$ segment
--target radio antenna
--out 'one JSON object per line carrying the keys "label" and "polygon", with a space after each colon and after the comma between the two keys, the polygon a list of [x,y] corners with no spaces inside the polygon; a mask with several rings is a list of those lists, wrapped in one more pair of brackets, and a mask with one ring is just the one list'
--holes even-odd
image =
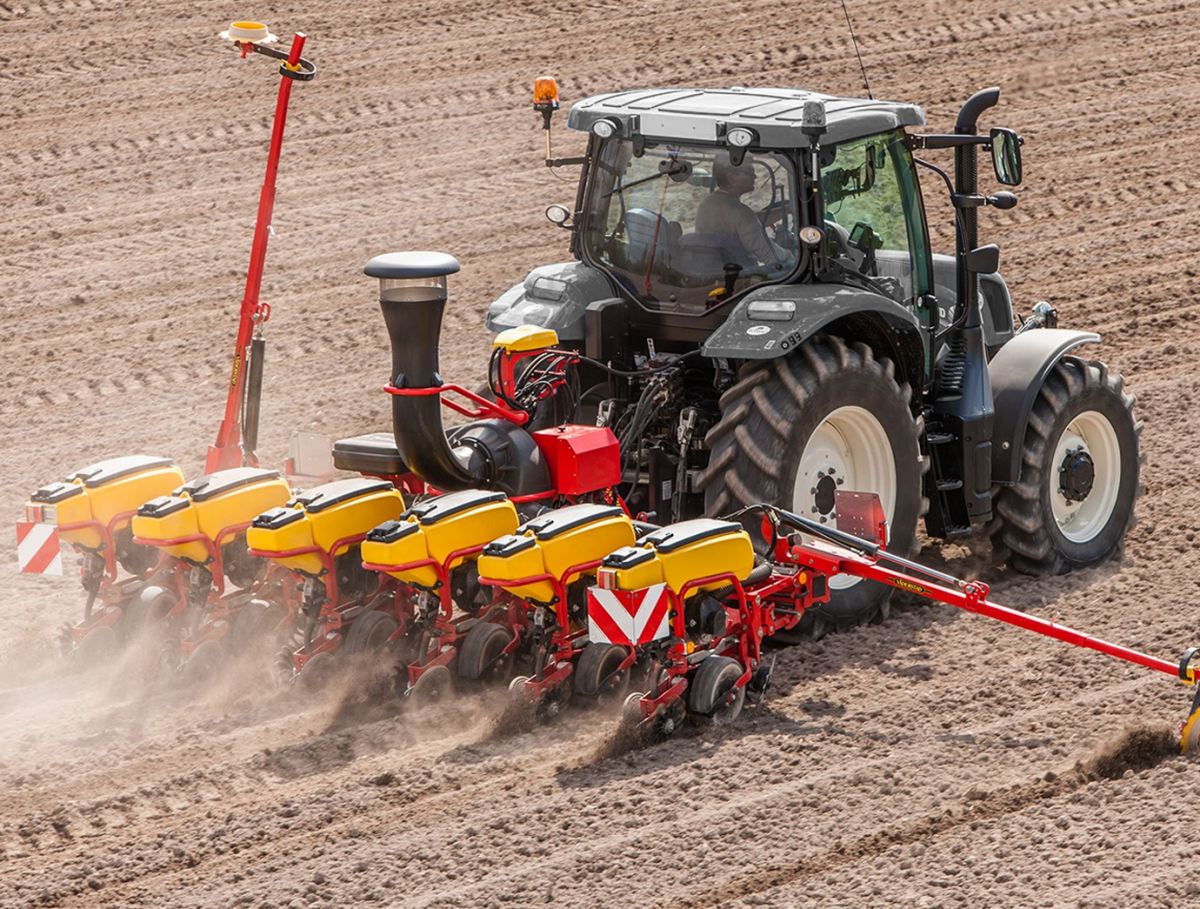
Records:
{"label": "radio antenna", "polygon": [[850,35],[853,43],[867,93],[869,99],[874,100],[866,73],[865,68],[853,29],[845,0],[840,0],[842,5]]}

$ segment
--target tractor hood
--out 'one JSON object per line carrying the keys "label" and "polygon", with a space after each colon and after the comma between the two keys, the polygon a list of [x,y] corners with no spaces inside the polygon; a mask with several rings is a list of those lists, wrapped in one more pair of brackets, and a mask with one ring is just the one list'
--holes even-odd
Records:
{"label": "tractor hood", "polygon": [[585,314],[589,303],[618,296],[616,290],[603,272],[580,261],[536,267],[522,283],[510,288],[491,304],[486,315],[486,326],[489,331],[498,333],[506,329],[523,325],[534,325],[554,330],[562,341],[582,341],[585,336]]}

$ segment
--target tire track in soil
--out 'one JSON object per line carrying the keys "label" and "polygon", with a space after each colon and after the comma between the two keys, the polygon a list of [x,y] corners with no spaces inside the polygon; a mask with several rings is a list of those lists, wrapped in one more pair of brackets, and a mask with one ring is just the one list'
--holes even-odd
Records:
{"label": "tire track in soil", "polygon": [[[770,893],[776,879],[820,891],[828,869],[868,867],[869,851],[933,837],[949,853],[1029,812],[1079,791],[1036,776],[1042,754],[1060,755],[1084,724],[1177,714],[1181,694],[1158,679],[1100,670],[1085,658],[966,622],[925,621],[901,612],[898,622],[829,642],[827,652],[789,651],[785,673],[794,683],[772,719],[753,717],[728,741],[673,740],[651,755],[565,774],[550,767],[573,758],[571,740],[510,742],[511,764],[441,746],[352,756],[340,738],[301,735],[299,745],[269,722],[248,726],[234,751],[258,736],[292,778],[260,770],[261,753],[228,757],[225,738],[149,752],[91,741],[85,754],[111,762],[111,776],[65,785],[74,744],[43,780],[47,814],[23,810],[14,821],[40,825],[36,852],[11,828],[0,843],[31,854],[0,861],[0,902],[38,903],[37,887],[15,893],[8,882],[41,880],[70,904],[230,904],[257,893],[280,904],[305,898],[298,874],[372,861],[371,878],[397,877],[386,902],[432,901],[440,889],[470,908],[531,902],[520,883],[548,874],[564,884],[559,906],[605,906],[592,884],[652,906],[665,892],[639,889],[694,858],[696,827],[744,832],[749,814],[773,834],[758,844],[768,862],[791,861],[776,840],[816,843],[804,866],[732,879],[718,870],[684,903]],[[858,27],[870,76],[926,107],[934,130],[950,124],[962,98],[994,74],[1004,90],[1003,118],[1029,138],[1023,205],[986,222],[1018,301],[1051,298],[1069,327],[1105,329],[1104,359],[1119,362],[1145,416],[1149,488],[1124,563],[1066,578],[996,583],[1007,600],[1156,652],[1191,637],[1199,534],[1190,413],[1197,403],[1191,364],[1200,345],[1188,245],[1200,176],[1186,152],[1196,124],[1190,4],[1121,2],[1049,4],[1020,0],[1004,9],[985,2],[969,21],[949,4],[926,4],[927,22],[898,4],[878,5]],[[201,263],[173,276],[170,309],[190,308],[170,329],[157,314],[155,237],[204,247],[213,268],[243,257],[250,234],[228,205],[209,209],[204,181],[227,179],[231,165],[249,161],[257,188],[265,121],[227,118],[213,100],[245,89],[241,73],[218,71],[218,53],[202,52],[208,100],[198,107],[194,73],[154,74],[140,53],[99,69],[61,53],[76,34],[115,49],[129,21],[115,2],[0,4],[2,28],[30,49],[0,77],[26,103],[0,155],[13,179],[3,200],[18,228],[9,239],[14,364],[35,362],[76,311],[99,314],[92,342],[64,348],[35,383],[11,364],[0,380],[12,412],[6,467],[31,488],[122,442],[138,442],[137,428],[114,425],[111,412],[152,388],[166,413],[195,411],[197,374],[227,376],[224,334],[216,349],[196,322],[218,323]],[[324,80],[297,100],[284,168],[294,190],[280,210],[305,212],[304,249],[273,244],[268,271],[303,275],[306,290],[288,301],[267,369],[279,369],[263,438],[286,439],[285,423],[323,401],[333,435],[383,428],[364,419],[384,405],[348,393],[386,369],[386,350],[366,345],[356,271],[372,249],[453,245],[465,260],[449,325],[473,333],[492,290],[517,282],[527,266],[562,255],[560,240],[516,219],[563,190],[537,173],[539,136],[523,122],[529,79],[548,59],[527,37],[550,4],[495,10],[477,0],[464,4],[408,4],[346,25],[345,9],[320,4],[304,10],[305,26]],[[861,91],[839,8],[806,10],[798,44],[779,30],[778,4],[753,1],[711,7],[737,47],[721,49],[681,1],[652,7],[576,2],[557,10],[564,99],[625,85],[783,83]],[[1162,894],[1163,866],[1095,852],[1089,862],[1111,881],[1085,895],[1107,905]],[[1196,762],[1178,762],[1171,786],[1149,771],[1127,828],[1109,820],[1106,835],[1137,845],[1140,828],[1196,780]],[[1033,905],[1039,893],[1020,878],[1047,874],[1075,843],[1051,832],[1045,847],[1013,858],[1018,881],[987,896],[992,906]],[[520,802],[512,843],[469,839],[470,814],[504,819],[499,792]],[[204,450],[208,421],[146,426],[177,451]],[[33,200],[89,193],[102,215],[86,226]],[[563,817],[597,820],[592,833],[563,832],[548,855],[527,829]],[[455,789],[439,769],[459,760],[501,789]],[[503,868],[465,862],[452,883],[428,853],[497,856]],[[50,406],[76,420],[85,444],[47,437]],[[0,598],[23,609],[46,591],[5,576]],[[844,875],[828,905],[872,905],[867,891]],[[46,73],[58,58],[82,94],[63,102]],[[147,323],[159,333],[141,377],[120,360],[136,363]],[[65,306],[67,284],[103,282],[77,311]],[[596,37],[635,17],[640,26],[598,54]],[[129,854],[135,862],[95,869],[103,890],[69,874]],[[194,189],[142,178],[141,169],[198,180]],[[894,765],[907,784],[879,790],[871,777]],[[357,903],[353,883],[330,882],[331,902]],[[948,814],[935,814],[936,780],[949,780]],[[206,11],[184,4],[178,25],[191,31]],[[401,806],[411,795],[424,807],[411,827]],[[914,905],[922,895],[911,882],[895,899]],[[464,108],[440,118],[454,87]],[[962,886],[944,892],[947,904],[973,895]],[[405,68],[395,66],[398,37],[405,37]],[[328,390],[329,375],[344,371],[343,389]],[[5,630],[34,620],[7,613]],[[369,780],[391,773],[401,782],[379,787]],[[51,15],[64,19],[57,34],[42,27]]]}
{"label": "tire track in soil", "polygon": [[176,367],[169,369],[138,368],[127,377],[107,376],[101,379],[84,379],[51,389],[43,389],[24,394],[17,402],[23,409],[36,409],[61,406],[72,403],[90,403],[96,400],[119,395],[135,394],[148,388],[176,386],[205,380],[225,371],[225,364],[218,365],[199,359],[189,363],[187,369]]}
{"label": "tire track in soil", "polygon": [[1021,812],[1038,803],[1061,798],[1097,780],[1119,780],[1125,772],[1147,769],[1178,753],[1177,737],[1169,730],[1141,727],[1126,732],[1119,740],[1089,760],[1060,775],[1050,771],[1039,779],[993,790],[971,789],[959,805],[920,818],[910,823],[884,830],[846,842],[836,841],[825,852],[801,858],[792,869],[745,875],[712,890],[680,899],[656,904],[654,909],[701,909],[763,893],[875,857],[893,847],[931,841],[947,833]]}
{"label": "tire track in soil", "polygon": [[[290,855],[315,835],[333,842],[351,843],[362,838],[362,803],[354,797],[371,785],[378,807],[390,813],[403,812],[406,824],[420,824],[426,816],[435,824],[442,808],[438,799],[487,799],[520,783],[527,786],[550,778],[558,761],[557,746],[551,746],[552,756],[533,768],[516,756],[505,756],[501,744],[492,748],[474,743],[471,733],[454,730],[424,749],[437,772],[403,777],[388,771],[342,782],[334,789],[310,793],[272,786],[273,800],[264,804],[260,790],[240,790],[220,807],[228,809],[223,835],[198,845],[182,840],[183,830],[159,835],[159,843],[133,850],[131,857],[138,862],[137,873],[124,880],[103,880],[105,901],[136,894],[159,881],[172,881],[189,868],[201,867],[206,878],[214,878],[245,867],[244,851],[269,847],[279,855]],[[355,739],[369,731],[360,727],[349,733],[335,733],[255,756],[246,765],[247,780],[255,781],[253,769],[275,774],[283,780],[293,780],[291,761],[298,756],[326,766],[328,753],[341,751],[347,739]],[[123,793],[81,810],[60,808],[32,816],[14,825],[23,840],[36,833],[72,842],[69,831],[93,811],[135,804],[139,796]],[[486,773],[474,775],[465,787],[458,766],[444,759],[463,748],[498,752],[486,758]],[[93,905],[95,890],[82,883],[44,887],[51,900],[74,906],[72,897],[83,896],[81,905]],[[192,811],[196,800],[190,797],[198,779],[210,780],[213,774],[194,773],[174,779],[180,790],[171,792]],[[182,829],[188,822],[171,816],[176,813],[143,813],[144,820],[174,821]],[[63,875],[69,879],[72,863],[86,859],[87,851],[63,858]],[[462,739],[453,748],[436,752],[445,742]]]}
{"label": "tire track in soil", "polygon": [[[203,153],[227,151],[224,145],[202,145],[202,139],[244,139],[244,145],[253,145],[272,130],[269,116],[261,116],[249,121],[234,121],[199,132],[192,130],[155,134],[137,139],[125,138],[66,147],[5,152],[5,157],[19,165],[80,160],[95,164],[93,169],[102,169],[110,157],[157,150],[183,149]],[[1046,25],[1064,23],[1075,28],[1078,15],[1118,12],[1138,5],[1122,0],[1086,4],[1064,10],[1046,8],[1026,15],[957,23],[953,26],[894,31],[878,37],[887,45],[931,47],[930,33],[946,33],[949,44],[967,40],[959,35],[983,31],[1012,41],[1007,19],[1016,18],[1032,32],[1044,33]],[[440,109],[436,102],[390,97],[378,101],[328,108],[292,110],[289,115],[289,129],[294,130],[320,125],[336,127],[332,134],[342,133],[347,121],[371,124],[383,114],[390,116],[420,114],[420,120]],[[500,84],[492,82],[480,87],[460,86],[457,97],[466,107],[525,96],[529,80],[513,80]],[[795,51],[792,59],[777,69],[787,73],[795,64],[828,48],[829,43],[802,46]],[[1165,3],[1153,11],[1142,10],[1142,16],[1173,14],[1184,8],[1180,3]],[[1118,80],[1110,77],[1104,81],[1075,83],[1072,90],[1080,95],[1090,88],[1098,89]],[[844,52],[852,49],[847,36],[836,46]],[[484,115],[482,111],[461,114],[462,119],[473,119]],[[445,78],[459,80],[459,72],[447,68]],[[1058,98],[1049,88],[1035,98]],[[1113,25],[1127,26],[1126,19],[1113,19]],[[1057,129],[1070,128],[1070,121],[1056,124]],[[1156,72],[1146,64],[1147,75]],[[763,67],[761,75],[774,71]],[[1183,73],[1176,73],[1178,78],[1186,79]]]}

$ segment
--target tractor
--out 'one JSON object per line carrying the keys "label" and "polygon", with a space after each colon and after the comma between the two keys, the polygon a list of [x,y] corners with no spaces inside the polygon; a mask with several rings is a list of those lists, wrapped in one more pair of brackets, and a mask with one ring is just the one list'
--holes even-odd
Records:
{"label": "tractor", "polygon": [[[337,466],[396,479],[408,489],[496,489],[527,503],[554,505],[562,466],[533,435],[567,423],[608,428],[619,444],[619,480],[603,494],[626,504],[632,516],[659,524],[722,516],[765,502],[820,524],[836,525],[838,493],[857,491],[879,495],[892,552],[905,556],[917,548],[919,521],[930,538],[953,539],[986,529],[996,558],[1023,572],[1045,576],[1098,562],[1119,553],[1139,488],[1139,426],[1120,376],[1074,352],[1100,335],[1057,327],[1057,311],[1042,301],[1018,321],[995,246],[978,243],[979,208],[1012,209],[1016,195],[979,191],[978,151],[989,152],[999,184],[1020,185],[1022,139],[1009,128],[977,132],[977,120],[999,100],[999,89],[980,90],[963,105],[952,134],[924,134],[925,113],[917,105],[769,88],[627,90],[588,98],[572,105],[567,126],[589,135],[582,157],[552,158],[549,129],[558,94],[552,79],[535,86],[535,107],[543,116],[548,167],[581,167],[574,207],[550,206],[547,218],[570,232],[571,262],[539,267],[490,305],[485,322],[492,332],[524,331],[521,356],[499,344],[489,372],[489,396],[442,383],[437,355],[446,280],[459,266],[449,255],[418,253],[379,255],[365,270],[381,281],[381,302],[391,338],[394,432],[336,443]],[[892,586],[846,574],[831,578],[830,596],[778,637],[821,634],[886,617]],[[944,183],[955,213],[955,254],[933,253],[919,178],[924,172]],[[477,405],[455,409],[484,419],[445,431],[437,402],[453,390]],[[952,149],[953,175],[918,154]],[[769,548],[763,529],[747,526],[761,554]]]}

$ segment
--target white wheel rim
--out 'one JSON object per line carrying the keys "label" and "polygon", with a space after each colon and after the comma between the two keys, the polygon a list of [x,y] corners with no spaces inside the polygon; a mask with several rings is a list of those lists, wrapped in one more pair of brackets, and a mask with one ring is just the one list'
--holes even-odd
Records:
{"label": "white wheel rim", "polygon": [[[1107,525],[1115,509],[1120,487],[1121,456],[1117,434],[1108,418],[1098,411],[1084,411],[1071,420],[1055,446],[1049,477],[1051,506],[1059,531],[1073,543],[1082,544],[1094,539]],[[1093,461],[1094,481],[1090,491],[1082,501],[1068,499],[1062,488],[1060,473],[1061,466],[1069,455],[1083,450]]]}
{"label": "white wheel rim", "polygon": [[[893,519],[897,495],[896,469],[888,436],[877,418],[868,410],[854,405],[835,409],[820,423],[807,442],[800,459],[795,481],[792,510],[801,515],[816,520],[824,516],[834,527],[836,510],[822,512],[828,505],[826,492],[830,487],[831,477],[834,488],[847,491],[878,493],[889,527]],[[860,579],[845,575],[837,575],[829,580],[830,589],[845,589],[859,583]]]}

